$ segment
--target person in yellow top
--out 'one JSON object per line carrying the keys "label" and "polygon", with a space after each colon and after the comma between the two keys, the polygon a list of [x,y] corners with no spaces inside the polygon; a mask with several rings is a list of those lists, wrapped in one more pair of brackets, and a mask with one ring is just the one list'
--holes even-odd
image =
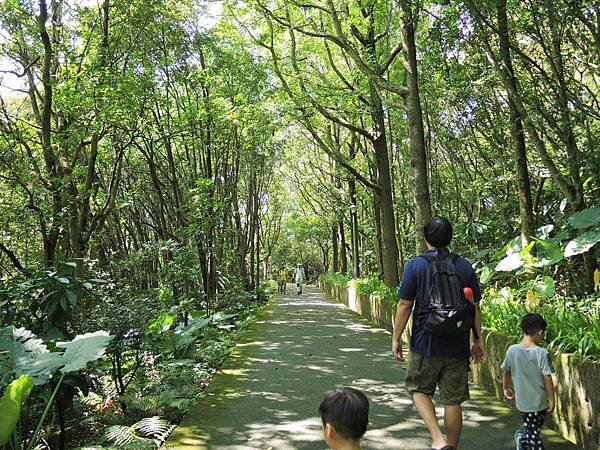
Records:
{"label": "person in yellow top", "polygon": [[279,274],[279,293],[283,293],[284,295],[286,292],[286,287],[288,276],[287,272],[284,267],[282,267]]}

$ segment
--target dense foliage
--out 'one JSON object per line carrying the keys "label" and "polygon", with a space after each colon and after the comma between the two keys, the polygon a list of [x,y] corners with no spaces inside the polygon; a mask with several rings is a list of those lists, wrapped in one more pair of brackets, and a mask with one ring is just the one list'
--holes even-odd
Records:
{"label": "dense foliage", "polygon": [[[583,360],[600,360],[600,298],[597,293],[600,289],[600,271],[596,270],[594,275],[595,293],[581,296],[573,295],[574,289],[568,287],[569,283],[578,285],[581,292],[587,281],[573,271],[573,261],[567,259],[576,252],[587,252],[593,245],[587,236],[600,226],[600,208],[589,208],[568,218],[555,239],[547,237],[553,230],[553,226],[542,227],[533,242],[522,249],[520,237],[516,237],[500,249],[486,249],[471,256],[477,269],[483,289],[482,310],[484,326],[487,331],[500,333],[518,340],[522,337],[520,326],[523,315],[532,312],[540,313],[548,323],[546,338],[548,348],[557,353],[571,353]],[[321,274],[320,281],[347,286],[353,285],[358,293],[369,295],[397,304],[398,299],[396,293],[385,285],[379,277],[375,276],[354,279],[341,273]]]}
{"label": "dense foliage", "polygon": [[[551,322],[550,338],[555,348],[594,358],[598,353],[597,302],[600,229],[599,8],[592,0],[452,0],[443,2],[403,0],[317,1],[300,3],[290,0],[211,1],[173,0],[0,0],[0,317],[3,335],[18,358],[0,353],[1,392],[0,441],[9,448],[65,448],[90,444],[152,449],[165,438],[224,359],[270,291],[277,272],[302,264],[309,281],[321,274],[336,282],[353,282],[357,291],[393,302],[404,262],[425,248],[421,226],[433,214],[448,216],[456,226],[453,249],[471,258],[486,288],[486,326],[504,333],[513,333],[518,316],[526,310],[541,309]],[[90,348],[89,361],[66,371],[67,346],[90,335],[112,339]]]}

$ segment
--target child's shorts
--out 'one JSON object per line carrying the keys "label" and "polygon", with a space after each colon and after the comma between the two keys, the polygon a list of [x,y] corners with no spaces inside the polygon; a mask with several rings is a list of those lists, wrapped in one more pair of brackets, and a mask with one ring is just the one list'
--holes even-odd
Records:
{"label": "child's shorts", "polygon": [[437,387],[439,387],[439,394],[442,404],[447,405],[459,405],[470,398],[468,383],[469,360],[465,359],[442,357],[425,357],[410,351],[408,359],[408,367],[406,379],[406,389],[411,396],[417,392],[425,394],[429,396],[433,396]]}

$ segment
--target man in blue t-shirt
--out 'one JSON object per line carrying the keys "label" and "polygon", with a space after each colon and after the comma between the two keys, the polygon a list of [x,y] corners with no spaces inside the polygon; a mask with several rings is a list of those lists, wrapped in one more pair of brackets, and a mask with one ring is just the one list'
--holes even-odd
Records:
{"label": "man in blue t-shirt", "polygon": [[[469,362],[470,356],[476,364],[484,360],[485,350],[481,339],[481,313],[479,305],[481,298],[481,292],[477,277],[470,263],[466,259],[459,257],[455,262],[455,267],[461,280],[472,289],[475,306],[475,320],[476,336],[470,349],[470,337],[468,332],[461,337],[453,338],[434,336],[425,330],[423,314],[414,313],[406,382],[406,387],[422,419],[430,432],[432,440],[431,450],[448,450],[457,449],[462,429],[462,412],[461,403],[469,398],[468,380]],[[399,360],[404,360],[401,338],[414,306],[414,311],[427,310],[426,286],[429,264],[428,260],[422,257],[415,257],[408,262],[405,268],[401,286],[398,292],[399,301],[395,318],[392,348],[394,356]],[[427,253],[433,256],[449,252],[448,247],[452,238],[452,224],[446,219],[435,215],[424,226],[424,235],[428,248]],[[444,406],[444,422],[446,430],[446,438],[442,433],[438,422],[432,397],[438,387],[440,399]]]}

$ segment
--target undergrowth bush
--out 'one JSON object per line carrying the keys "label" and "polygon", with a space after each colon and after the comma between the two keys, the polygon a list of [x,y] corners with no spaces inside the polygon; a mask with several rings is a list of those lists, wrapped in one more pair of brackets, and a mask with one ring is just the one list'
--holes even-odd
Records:
{"label": "undergrowth bush", "polygon": [[[520,339],[520,319],[528,312],[536,312],[542,315],[548,323],[546,338],[549,348],[555,352],[572,353],[579,358],[600,360],[600,299],[597,293],[600,287],[600,270],[593,272],[594,262],[600,260],[600,249],[597,244],[600,240],[600,208],[594,206],[568,216],[564,215],[555,223],[539,227],[531,243],[523,248],[520,236],[516,236],[499,249],[487,248],[477,253],[474,259],[478,268],[481,284],[487,287],[482,304],[484,325],[490,330]],[[588,295],[592,288],[597,294]]]}
{"label": "undergrowth bush", "polygon": [[340,285],[345,285],[349,282],[351,278],[344,274],[337,272],[335,273],[327,273],[320,275],[320,280],[327,283],[328,282],[334,283]]}
{"label": "undergrowth bush", "polygon": [[396,304],[397,302],[396,290],[386,286],[379,276],[373,275],[366,277],[355,279],[340,273],[327,273],[320,276],[321,281],[345,286],[352,282],[358,294],[373,295],[392,304]]}
{"label": "undergrowth bush", "polygon": [[492,332],[496,332],[513,337],[517,342],[521,337],[520,323],[523,316],[528,313],[538,313],[544,317],[548,324],[545,338],[547,347],[552,351],[558,353],[571,353],[582,360],[600,360],[600,298],[594,295],[574,300],[560,296],[556,296],[546,299],[541,299],[531,292],[506,287],[498,291],[492,287],[485,291],[482,303],[482,314],[485,328]]}
{"label": "undergrowth bush", "polygon": [[386,286],[383,280],[377,276],[370,276],[368,277],[360,278],[352,280],[356,289],[357,293],[375,296],[385,301],[393,304],[397,303],[396,290]]}

